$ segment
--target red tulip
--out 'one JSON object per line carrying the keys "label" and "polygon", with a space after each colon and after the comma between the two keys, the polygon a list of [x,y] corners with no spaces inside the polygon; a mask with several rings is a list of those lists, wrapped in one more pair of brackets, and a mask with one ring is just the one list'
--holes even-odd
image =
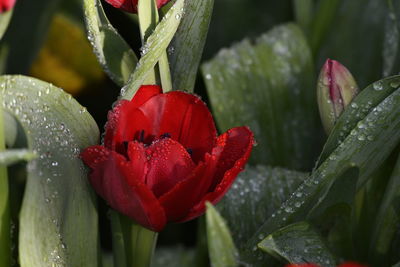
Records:
{"label": "red tulip", "polygon": [[343,263],[337,266],[340,267],[367,267],[366,265],[362,265],[354,262],[347,262]]}
{"label": "red tulip", "polygon": [[[108,3],[115,7],[131,13],[137,13],[137,5],[139,0],[106,0]],[[157,0],[156,3],[157,3],[157,7],[159,8],[161,7],[170,1],[171,0]]]}
{"label": "red tulip", "polygon": [[217,137],[213,119],[205,104],[196,96],[178,91],[163,94],[160,86],[142,86],[131,101],[121,100],[109,114],[103,146],[93,146],[86,149],[81,155],[85,163],[91,168],[90,181],[96,192],[104,198],[111,207],[128,216],[145,227],[155,231],[161,231],[167,222],[182,222],[190,220],[203,214],[205,209],[205,202],[217,203],[227,191],[238,174],[243,168],[249,157],[254,143],[253,134],[247,127],[234,128]]}
{"label": "red tulip", "polygon": [[0,13],[6,12],[7,11],[14,7],[16,0],[0,0]]}

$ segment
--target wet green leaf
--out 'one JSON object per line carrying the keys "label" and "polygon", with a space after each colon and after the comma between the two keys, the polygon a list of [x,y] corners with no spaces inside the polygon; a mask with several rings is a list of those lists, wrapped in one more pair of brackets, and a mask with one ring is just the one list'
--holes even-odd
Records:
{"label": "wet green leaf", "polygon": [[21,125],[28,142],[28,149],[33,151],[38,157],[27,164],[27,180],[23,202],[20,215],[19,230],[19,258],[21,266],[97,266],[98,257],[97,253],[98,243],[98,224],[97,213],[93,196],[87,180],[87,170],[78,156],[82,148],[98,143],[99,131],[94,120],[83,107],[62,90],[42,81],[22,76],[2,76],[0,80],[0,93],[4,99],[2,104],[6,112],[15,117]]}
{"label": "wet green leaf", "polygon": [[252,162],[301,170],[311,170],[320,147],[322,133],[317,110],[313,70],[311,55],[305,39],[300,29],[291,23],[275,28],[258,38],[253,46],[249,40],[245,40],[229,49],[222,49],[216,57],[202,66],[202,71],[210,98],[211,105],[218,125],[221,131],[240,125],[248,125],[255,134],[258,146],[253,149],[252,156]]}
{"label": "wet green leaf", "polygon": [[[310,214],[310,210],[324,202],[324,200],[333,184],[343,175],[347,175],[354,176],[351,171],[355,166],[359,171],[359,177],[357,183],[357,189],[364,184],[371,175],[389,155],[400,139],[400,90],[395,90],[378,104],[375,108],[366,113],[366,115],[350,132],[340,144],[320,166],[298,188],[280,208],[275,214],[277,216],[271,216],[259,230],[258,233],[269,234],[278,229],[290,223],[303,220]],[[386,84],[379,80],[378,85],[382,85],[382,87],[373,86],[364,90],[391,90],[392,86],[390,80],[386,80]],[[249,248],[253,244],[257,244],[257,233],[248,244]],[[398,81],[399,77],[395,76],[390,78],[393,82]],[[353,114],[358,118],[357,113]]]}
{"label": "wet green leaf", "polygon": [[[262,252],[252,249],[249,256],[241,253],[248,249],[246,243],[256,232],[266,219],[270,217],[276,210],[307,176],[306,173],[297,172],[279,168],[273,168],[260,165],[254,167],[248,166],[243,172],[239,174],[231,188],[218,205],[217,207],[221,214],[226,220],[235,243],[239,250],[240,256],[247,256],[240,259],[256,266],[265,266],[266,263],[271,263],[271,259],[266,259]],[[266,235],[261,235],[257,238],[263,239]]]}
{"label": "wet green leaf", "polygon": [[301,264],[310,263],[314,263],[325,267],[336,266],[336,260],[335,258],[326,246],[320,236],[312,227],[309,223],[303,221],[298,223],[292,224],[280,229],[267,237],[259,243],[258,247],[270,254],[283,259],[290,263],[296,263]]}
{"label": "wet green leaf", "polygon": [[210,203],[206,203],[207,209],[206,216],[208,245],[211,265],[214,267],[233,267],[238,265],[237,258],[238,255],[237,250],[233,242],[232,237],[228,228],[225,221],[214,207]]}
{"label": "wet green leaf", "polygon": [[129,78],[129,76],[135,68],[138,60],[134,52],[109,22],[105,14],[100,0],[84,0],[85,19],[89,40],[92,45],[98,60],[107,74],[117,85],[121,86],[125,85]]}
{"label": "wet green leaf", "polygon": [[152,34],[151,34],[142,48],[143,54],[135,70],[131,75],[128,82],[121,90],[121,97],[124,99],[130,99],[133,97],[137,90],[143,83],[148,75],[153,69],[156,64],[167,48],[176,32],[184,12],[184,8],[185,0],[177,0],[160,22]]}
{"label": "wet green leaf", "polygon": [[383,48],[383,76],[387,76],[397,74],[400,69],[400,56],[399,49],[400,41],[399,37],[400,21],[400,2],[397,0],[388,0],[388,14],[386,17],[384,33]]}
{"label": "wet green leaf", "polygon": [[214,2],[214,0],[205,0],[201,1],[195,0],[186,0],[185,7],[185,12],[177,32],[168,49],[173,82],[173,90],[185,90],[191,92],[193,92],[195,82],[201,57],[205,43],[211,18]]}

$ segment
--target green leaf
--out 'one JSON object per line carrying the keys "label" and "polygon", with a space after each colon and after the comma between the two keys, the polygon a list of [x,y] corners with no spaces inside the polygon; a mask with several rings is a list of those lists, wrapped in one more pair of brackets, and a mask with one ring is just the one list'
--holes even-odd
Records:
{"label": "green leaf", "polygon": [[[330,154],[338,147],[353,130],[362,129],[365,125],[360,122],[370,113],[386,98],[396,90],[397,90],[400,85],[400,76],[392,76],[394,77],[385,78],[370,85],[359,93],[353,100],[349,107],[344,111],[336,123],[326,143],[320,156],[318,166],[327,159]],[[369,126],[373,125],[369,120],[366,126]]]}
{"label": "green leaf", "polygon": [[13,15],[7,30],[1,41],[0,46],[1,55],[0,64],[0,73],[21,73],[25,74],[29,72],[30,67],[32,63],[36,58],[39,51],[46,37],[51,20],[61,0],[33,0],[29,1],[18,1],[13,11]]}
{"label": "green leaf", "polygon": [[214,267],[232,267],[238,265],[237,260],[237,250],[233,242],[232,237],[227,226],[225,222],[221,216],[214,207],[210,203],[206,203],[207,209],[206,216],[208,245],[211,264]]}
{"label": "green leaf", "polygon": [[11,18],[13,13],[13,9],[6,12],[1,13],[0,16],[0,40],[1,40],[4,34],[7,29]]}
{"label": "green leaf", "polygon": [[84,0],[83,3],[85,14],[85,19],[89,41],[92,45],[96,56],[103,68],[108,75],[117,85],[121,86],[125,85],[128,80],[130,75],[137,64],[138,60],[134,52],[109,22],[105,14],[100,0]]}
{"label": "green leaf", "polygon": [[267,237],[257,245],[259,248],[279,258],[282,258],[288,262],[298,264],[313,263],[325,267],[336,266],[336,259],[328,249],[319,235],[312,227],[309,223],[303,221],[298,223],[292,224],[280,229]]}
{"label": "green leaf", "polygon": [[36,156],[32,151],[25,149],[9,149],[11,150],[0,151],[0,165],[5,165],[5,166],[14,164],[20,161],[28,161],[32,160],[36,158]]}
{"label": "green leaf", "polygon": [[[378,105],[366,115],[344,140],[333,152],[290,197],[280,208],[274,217],[271,216],[259,230],[259,233],[268,234],[288,224],[305,219],[309,212],[315,204],[322,203],[326,194],[337,179],[344,175],[351,175],[352,171],[347,172],[354,167],[359,168],[359,176],[357,184],[357,189],[364,184],[371,175],[389,155],[400,139],[400,90],[396,90],[387,97]],[[382,86],[379,90],[391,90],[390,82]],[[258,235],[254,235],[249,245],[256,244]],[[391,77],[392,81],[397,81],[399,76]],[[372,88],[364,90],[376,90]]]}
{"label": "green leaf", "polygon": [[19,230],[19,258],[21,266],[97,266],[98,257],[97,253],[98,243],[98,218],[93,196],[87,180],[87,171],[79,156],[80,150],[98,142],[99,131],[95,122],[85,109],[61,89],[36,79],[22,76],[1,76],[0,81],[0,92],[3,98],[3,106],[6,112],[12,114],[22,126],[28,142],[28,149],[37,154],[38,158],[29,162],[27,166],[27,180],[23,202],[20,215]]}
{"label": "green leaf", "polygon": [[316,96],[311,55],[305,39],[300,29],[293,24],[287,24],[275,28],[258,38],[253,46],[249,40],[245,40],[229,49],[224,49],[213,59],[202,66],[203,73],[213,111],[220,130],[224,131],[230,128],[241,125],[248,125],[255,134],[258,146],[253,149],[252,156],[252,162],[301,170],[308,170],[312,168],[320,146],[322,133],[316,105]]}
{"label": "green leaf", "polygon": [[178,266],[183,267],[192,267],[195,263],[195,255],[194,251],[189,249],[185,249],[180,246],[175,247],[161,248],[156,250],[152,263],[151,267],[174,267]]}
{"label": "green leaf", "polygon": [[168,49],[172,73],[173,85],[174,90],[183,90],[193,92],[194,86],[201,57],[205,43],[211,18],[214,2],[214,0],[205,0],[201,1],[195,0],[186,0],[185,7],[185,12],[177,32]]}
{"label": "green leaf", "polygon": [[121,97],[124,99],[131,99],[145,80],[147,76],[153,69],[156,64],[167,48],[173,37],[178,27],[184,12],[184,6],[185,0],[177,0],[173,6],[169,10],[162,20],[157,26],[153,33],[150,35],[142,49],[143,54],[135,70],[131,75],[128,82],[121,90]]}
{"label": "green leaf", "polygon": [[380,207],[376,216],[373,230],[371,234],[372,238],[370,244],[370,262],[379,265],[389,261],[388,255],[389,253],[400,223],[400,157],[398,157],[397,163],[388,183]]}
{"label": "green leaf", "polygon": [[[248,248],[246,244],[249,239],[256,233],[259,228],[287,198],[308,175],[305,173],[297,172],[279,168],[273,168],[259,165],[255,167],[248,166],[243,172],[239,174],[231,188],[217,206],[221,214],[226,220],[235,243],[239,250],[241,261],[245,261],[249,264],[256,266],[264,266],[271,263],[271,259],[265,259],[265,254],[258,251],[256,247],[252,248],[248,255],[243,254]],[[259,235],[260,241],[266,235]]]}

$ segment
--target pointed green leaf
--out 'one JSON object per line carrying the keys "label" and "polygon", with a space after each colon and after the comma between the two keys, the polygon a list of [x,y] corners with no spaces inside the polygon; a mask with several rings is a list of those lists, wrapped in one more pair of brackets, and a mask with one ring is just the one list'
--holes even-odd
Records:
{"label": "pointed green leaf", "polygon": [[84,0],[83,2],[85,14],[85,19],[89,41],[92,45],[98,60],[107,74],[117,85],[122,86],[127,82],[138,61],[137,57],[133,51],[125,41],[118,33],[108,20],[105,14],[100,0]]}
{"label": "pointed green leaf", "polygon": [[3,106],[6,112],[13,115],[22,126],[28,143],[28,149],[34,152],[39,157],[29,162],[27,166],[27,180],[23,202],[20,215],[19,230],[19,258],[21,266],[97,266],[98,257],[97,253],[98,243],[98,220],[93,196],[87,180],[87,171],[79,156],[81,149],[98,142],[99,131],[95,122],[85,109],[61,89],[36,79],[22,76],[1,76],[0,81],[0,93],[4,99]]}
{"label": "pointed green leaf", "polygon": [[[275,230],[280,228],[290,223],[305,219],[312,207],[321,203],[334,182],[343,175],[350,175],[347,171],[353,167],[359,167],[359,176],[357,184],[357,189],[364,184],[371,175],[389,155],[400,140],[400,89],[393,92],[367,114],[357,125],[344,140],[322,164],[312,174],[277,211],[276,216],[272,217],[259,229],[259,233],[269,234]],[[379,89],[380,90],[391,90],[390,82]],[[255,244],[258,236],[254,235],[249,245]],[[393,81],[397,81],[399,76],[392,77]],[[376,88],[371,88],[368,90],[376,90]]]}
{"label": "pointed green leaf", "polygon": [[258,38],[253,46],[249,40],[245,40],[229,49],[224,49],[213,59],[202,66],[202,71],[210,98],[211,105],[221,132],[238,125],[248,125],[255,134],[258,146],[253,149],[252,156],[252,162],[285,167],[300,170],[308,170],[312,168],[321,143],[321,129],[317,110],[314,80],[311,54],[305,39],[300,29],[291,23],[275,28]]}
{"label": "pointed green leaf", "polygon": [[236,248],[233,242],[232,237],[228,228],[224,220],[214,207],[210,203],[206,203],[207,209],[206,216],[208,245],[211,264],[214,267],[233,267],[238,265],[237,258],[238,253]]}
{"label": "pointed green leaf", "polygon": [[185,11],[180,25],[178,28],[177,33],[172,41],[168,50],[171,67],[174,90],[185,90],[193,93],[194,86],[201,57],[205,43],[211,18],[214,2],[214,0],[204,0],[200,1],[196,0],[186,0],[185,7]]}
{"label": "pointed green leaf", "polygon": [[15,162],[24,161],[28,161],[32,160],[36,158],[36,156],[32,151],[25,149],[9,149],[11,150],[0,151],[0,165],[11,165],[17,163]]}
{"label": "pointed green leaf", "polygon": [[176,32],[184,12],[184,8],[185,0],[177,0],[173,6],[169,10],[162,20],[157,26],[153,33],[150,35],[142,49],[144,53],[139,62],[135,70],[131,75],[128,82],[121,90],[121,97],[124,99],[131,99],[145,80],[167,48]]}
{"label": "pointed green leaf", "polygon": [[299,264],[312,263],[327,267],[336,266],[336,260],[323,241],[317,232],[313,229],[311,225],[304,221],[298,223],[292,224],[280,229],[267,237],[258,244],[259,248],[278,258],[282,258],[288,262]]}

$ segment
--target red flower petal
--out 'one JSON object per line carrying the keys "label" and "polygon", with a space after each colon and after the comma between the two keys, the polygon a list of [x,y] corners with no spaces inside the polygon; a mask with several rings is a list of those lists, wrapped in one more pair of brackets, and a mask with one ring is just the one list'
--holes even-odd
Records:
{"label": "red flower petal", "polygon": [[212,151],[212,155],[206,153],[204,162],[200,162],[189,178],[175,185],[175,187],[165,194],[159,199],[161,204],[164,208],[168,221],[180,221],[185,218],[190,209],[197,203],[198,203],[211,186],[213,177],[222,148],[217,147]]}
{"label": "red flower petal", "polygon": [[[105,1],[117,8],[119,8],[131,13],[137,13],[137,6],[138,0],[107,0]],[[157,0],[157,7],[159,8],[166,4],[166,3],[170,1],[171,0]]]}
{"label": "red flower petal", "polygon": [[153,97],[139,108],[147,118],[151,119],[151,134],[155,136],[159,136],[165,133],[170,134],[171,138],[181,143],[184,147],[192,149],[192,158],[196,164],[203,159],[204,154],[211,151],[215,144],[216,136],[216,130],[212,116],[204,102],[199,98],[193,95],[178,91],[175,91],[164,94],[160,94]]}
{"label": "red flower petal", "polygon": [[148,163],[150,167],[146,177],[146,185],[153,191],[157,198],[171,189],[174,185],[187,178],[193,170],[195,166],[190,156],[184,147],[179,143],[169,138],[163,138],[165,139],[160,139],[151,145],[146,151],[146,153],[149,158]]}
{"label": "red flower petal", "polygon": [[142,143],[135,141],[133,141],[128,143],[128,149],[127,153],[129,158],[129,161],[133,171],[132,175],[127,178],[130,179],[136,179],[142,183],[145,184],[146,175],[148,170],[148,165],[146,153],[146,149]]}
{"label": "red flower petal", "polygon": [[114,109],[109,113],[108,117],[108,121],[106,125],[106,132],[104,140],[105,146],[110,149],[118,152],[121,154],[125,154],[125,147],[124,142],[132,141],[139,136],[142,131],[145,133],[145,141],[150,142],[153,140],[153,137],[147,135],[151,132],[150,127],[150,123],[147,118],[140,110],[130,105],[130,102],[126,101],[120,101]]}
{"label": "red flower petal", "polygon": [[146,102],[152,97],[162,93],[162,89],[160,86],[156,85],[142,85],[135,94],[130,103],[131,108],[137,108],[144,104]]}
{"label": "red flower petal", "polygon": [[1,0],[0,3],[0,13],[5,12],[9,10],[14,7],[16,0]]}
{"label": "red flower petal", "polygon": [[218,138],[217,144],[224,147],[219,160],[217,164],[218,168],[213,180],[216,185],[211,188],[210,193],[206,194],[198,204],[194,206],[186,217],[178,222],[182,222],[190,220],[204,213],[205,207],[205,202],[208,201],[215,205],[221,199],[231,186],[237,175],[241,172],[249,157],[254,143],[254,139],[253,134],[248,127],[237,127],[229,130]]}
{"label": "red flower petal", "polygon": [[104,198],[111,207],[128,216],[140,224],[154,231],[161,231],[164,227],[166,223],[166,219],[165,212],[156,198],[146,185],[133,177],[136,173],[131,164],[121,155],[113,151],[102,149],[102,156],[98,158],[98,162],[94,163],[93,157],[94,149],[99,147],[97,146],[94,148],[89,148],[82,154],[82,158],[94,167],[89,176],[91,182],[96,191]]}

